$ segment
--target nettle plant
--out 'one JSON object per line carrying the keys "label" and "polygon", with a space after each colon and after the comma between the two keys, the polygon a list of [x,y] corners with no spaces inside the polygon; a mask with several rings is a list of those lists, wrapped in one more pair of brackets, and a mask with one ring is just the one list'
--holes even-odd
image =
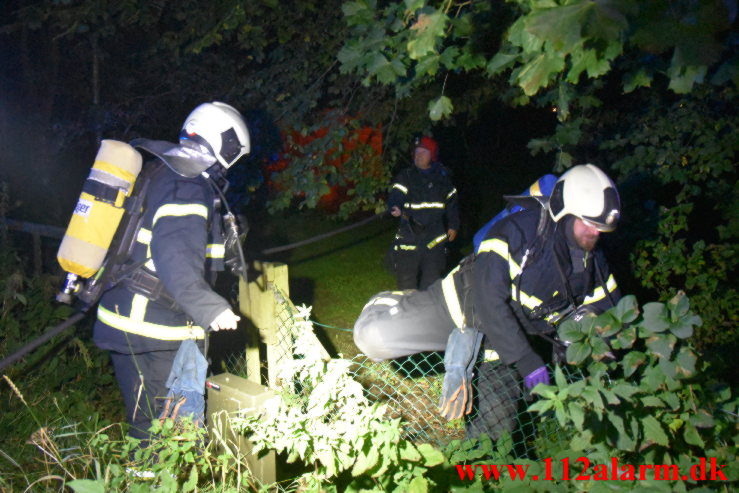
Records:
{"label": "nettle plant", "polygon": [[[529,410],[554,414],[560,426],[571,431],[570,453],[587,457],[592,463],[609,464],[614,457],[623,465],[676,465],[681,474],[670,483],[662,481],[665,487],[683,489],[687,486],[682,475],[703,458],[715,458],[717,464],[727,464],[722,472],[730,480],[739,477],[737,454],[737,411],[739,399],[733,398],[728,386],[708,381],[701,369],[700,361],[687,340],[702,320],[690,310],[688,298],[681,291],[667,303],[646,303],[641,312],[634,296],[626,296],[612,309],[596,317],[586,317],[579,322],[565,321],[558,330],[560,338],[568,343],[567,362],[585,368],[585,379],[568,383],[559,367],[555,369],[555,385],[537,387],[534,392],[541,397]],[[725,489],[727,482],[715,481],[706,485]]]}
{"label": "nettle plant", "polygon": [[288,463],[300,461],[312,468],[298,479],[300,486],[309,490],[334,491],[340,486],[342,491],[425,491],[434,484],[427,474],[430,468],[441,465],[444,461],[443,453],[429,444],[416,445],[401,438],[402,430],[400,419],[387,420],[385,406],[370,403],[364,395],[362,386],[352,378],[350,371],[351,362],[344,359],[323,360],[315,349],[311,324],[308,320],[310,308],[301,307],[295,319],[300,326],[294,344],[294,359],[283,360],[278,376],[282,392],[265,404],[265,410],[258,416],[232,418],[232,426],[249,436],[255,446],[255,453],[269,448],[286,454]]}

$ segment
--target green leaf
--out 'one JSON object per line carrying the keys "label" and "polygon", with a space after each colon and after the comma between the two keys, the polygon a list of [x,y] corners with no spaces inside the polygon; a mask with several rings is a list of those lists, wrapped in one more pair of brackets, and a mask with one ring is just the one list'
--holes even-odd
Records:
{"label": "green leaf", "polygon": [[674,297],[670,299],[667,305],[669,309],[672,321],[675,322],[688,313],[690,306],[688,298],[683,291],[679,291]]}
{"label": "green leaf", "polygon": [[705,447],[705,442],[704,442],[695,426],[688,422],[685,426],[684,431],[684,437],[687,443],[700,447]]}
{"label": "green leaf", "polygon": [[643,308],[643,319],[640,325],[650,333],[657,333],[662,332],[668,329],[670,325],[667,309],[662,303],[651,302],[644,305]]}
{"label": "green leaf", "polygon": [[625,355],[622,361],[622,364],[624,372],[624,376],[627,377],[631,376],[646,360],[646,354],[639,351],[631,351]]}
{"label": "green leaf", "polygon": [[582,396],[588,403],[592,405],[595,409],[600,410],[604,409],[604,404],[600,393],[597,387],[589,386],[583,389]]}
{"label": "green leaf", "polygon": [[677,321],[671,325],[670,330],[674,335],[681,339],[685,339],[691,337],[693,334],[693,327],[702,325],[702,321],[700,317],[696,315],[690,315],[692,316],[682,317]]}
{"label": "green leaf", "polygon": [[428,483],[427,479],[421,476],[415,476],[411,481],[408,486],[408,493],[428,493]]}
{"label": "green leaf", "polygon": [[378,447],[372,446],[371,443],[368,447],[366,446],[358,455],[355,463],[352,469],[351,473],[353,477],[361,476],[376,466],[379,459]]}
{"label": "green leaf", "polygon": [[651,352],[659,356],[660,358],[669,359],[677,340],[672,334],[656,334],[646,339],[646,346],[651,350]]}
{"label": "green leaf", "polygon": [[436,52],[436,43],[438,38],[443,36],[448,17],[444,12],[428,7],[420,12],[416,21],[410,28],[411,37],[407,45],[408,56],[414,60],[418,60],[427,55]]}
{"label": "green leaf", "polygon": [[515,82],[522,88],[527,96],[532,96],[536,94],[538,90],[547,86],[555,74],[559,74],[564,67],[564,58],[552,53],[546,52],[537,56],[531,61],[523,66],[522,68],[514,77]]}
{"label": "green leaf", "polygon": [[447,96],[442,96],[437,99],[429,102],[429,107],[428,105],[430,119],[434,121],[438,121],[445,117],[447,117],[452,114],[453,106],[451,101]]}
{"label": "green leaf", "polygon": [[[562,341],[571,343],[579,341],[583,339],[584,335],[581,330],[580,325],[576,321],[572,320],[565,320],[560,326],[557,331],[559,336]],[[529,145],[530,147],[531,143],[530,141]]]}
{"label": "green leaf", "polygon": [[692,377],[695,373],[695,366],[697,358],[694,352],[690,349],[686,347],[681,347],[675,362],[676,364],[676,370],[679,375],[683,377]]}
{"label": "green leaf", "polygon": [[638,303],[634,295],[627,295],[620,299],[616,307],[615,307],[610,310],[616,318],[625,324],[632,322],[638,317],[639,311]]}
{"label": "green leaf", "polygon": [[81,480],[73,480],[66,483],[75,493],[105,493],[105,482],[101,480],[79,479]]}
{"label": "green leaf", "polygon": [[661,408],[665,407],[665,403],[657,397],[653,396],[641,396],[641,402],[644,406],[649,407],[656,407]]}
{"label": "green leaf", "polygon": [[525,18],[526,31],[540,38],[551,42],[556,50],[567,53],[573,50],[576,45],[582,41],[581,31],[583,22],[587,14],[596,3],[588,0],[579,0],[568,5],[534,11]]}
{"label": "green leaf", "polygon": [[574,451],[579,451],[589,449],[591,446],[593,435],[591,430],[587,429],[580,433],[576,434],[570,441],[570,448]]}
{"label": "green leaf", "polygon": [[588,344],[580,342],[574,342],[568,346],[566,353],[567,362],[572,365],[576,366],[582,363],[591,353],[591,348]]}
{"label": "green leaf", "polygon": [[517,54],[512,54],[508,53],[498,52],[493,57],[487,65],[486,67],[486,71],[490,76],[495,75],[501,72],[514,63],[518,59],[519,55]]}
{"label": "green leaf", "polygon": [[629,93],[640,87],[651,87],[652,77],[653,77],[650,71],[643,67],[641,67],[636,71],[625,74],[623,81],[623,88],[625,93]]}
{"label": "green leaf", "polygon": [[572,419],[573,423],[578,431],[582,431],[584,420],[584,411],[578,403],[574,402],[570,402],[568,405],[568,409],[571,420]]}
{"label": "green leaf", "polygon": [[715,421],[713,417],[707,410],[703,409],[699,409],[698,412],[690,416],[689,421],[695,426],[701,428],[709,428],[715,426]]}
{"label": "green leaf", "polygon": [[618,333],[614,342],[614,349],[630,349],[633,345],[636,339],[636,329],[633,325],[625,328]]}
{"label": "green leaf", "polygon": [[664,431],[662,426],[656,418],[652,416],[645,416],[642,421],[642,427],[644,431],[644,435],[646,439],[654,443],[664,446],[668,446],[669,444],[668,438]]}
{"label": "green leaf", "polygon": [[420,460],[422,456],[421,455],[413,444],[406,441],[401,444],[400,449],[400,458],[405,461],[416,462]]}
{"label": "green leaf", "polygon": [[443,463],[444,461],[444,456],[442,452],[436,448],[429,444],[421,444],[417,446],[418,450],[424,458],[424,466],[429,467],[433,467]]}
{"label": "green leaf", "polygon": [[561,368],[558,366],[556,366],[554,372],[556,386],[560,388],[560,389],[565,387],[569,384],[568,383],[563,373]]}

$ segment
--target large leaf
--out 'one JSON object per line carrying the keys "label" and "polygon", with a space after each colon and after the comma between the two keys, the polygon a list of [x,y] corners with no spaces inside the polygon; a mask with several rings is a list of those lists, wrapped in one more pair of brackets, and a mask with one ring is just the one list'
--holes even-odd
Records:
{"label": "large leaf", "polygon": [[644,305],[643,308],[643,319],[640,325],[642,327],[649,333],[655,333],[662,332],[668,329],[670,325],[669,315],[665,305],[661,303],[652,302]]}
{"label": "large leaf", "polygon": [[657,355],[661,358],[669,359],[671,355],[677,340],[672,334],[656,334],[647,338],[646,343],[647,347],[651,350],[651,352]]}
{"label": "large leaf", "polygon": [[437,99],[429,102],[429,117],[434,121],[438,121],[445,117],[448,117],[451,113],[453,109],[453,105],[451,101],[447,96],[441,96]]}
{"label": "large leaf", "polygon": [[646,355],[639,351],[631,351],[623,358],[622,363],[625,378],[631,376],[646,360]]}
{"label": "large leaf", "polygon": [[567,362],[572,365],[576,366],[582,363],[591,353],[591,348],[589,344],[581,342],[575,342],[568,346],[566,353]]}
{"label": "large leaf", "polygon": [[594,7],[595,3],[589,0],[579,0],[565,6],[559,6],[535,11],[529,15],[525,22],[525,27],[527,31],[542,39],[550,41],[555,49],[564,52],[570,52],[582,40],[581,35],[582,25],[589,11]]}
{"label": "large leaf", "polygon": [[639,313],[639,308],[637,300],[634,295],[628,295],[621,298],[615,307],[610,310],[618,320],[625,324],[632,322],[636,319]]}
{"label": "large leaf", "polygon": [[516,82],[524,91],[525,95],[532,96],[538,92],[541,88],[546,87],[555,74],[559,74],[564,67],[564,58],[554,53],[545,52],[540,54],[530,61],[517,73]]}
{"label": "large leaf", "polygon": [[649,441],[664,446],[669,446],[669,441],[660,422],[654,416],[646,416],[642,421],[642,426],[645,438]]}

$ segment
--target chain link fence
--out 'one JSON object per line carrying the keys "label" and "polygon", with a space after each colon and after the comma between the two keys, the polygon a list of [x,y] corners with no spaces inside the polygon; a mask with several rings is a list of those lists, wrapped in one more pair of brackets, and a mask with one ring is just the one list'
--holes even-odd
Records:
{"label": "chain link fence", "polygon": [[[389,361],[375,362],[360,353],[352,359],[351,371],[354,378],[362,385],[369,401],[387,404],[389,418],[401,418],[405,426],[405,438],[421,443],[426,442],[443,447],[453,441],[477,437],[484,432],[495,441],[505,436],[511,438],[513,455],[518,458],[535,458],[544,456],[551,446],[561,448],[563,442],[568,440],[565,431],[558,426],[555,419],[539,420],[526,410],[534,398],[526,392],[516,371],[498,361],[486,361],[481,350],[481,356],[475,368],[473,412],[464,418],[448,421],[438,413],[437,406],[440,399],[444,375],[443,354],[438,352],[427,352]],[[287,296],[278,288],[273,286],[275,304],[276,342],[272,348],[278,353],[270,358],[271,364],[279,364],[286,358],[293,358],[292,349],[298,330],[303,330],[295,318],[298,310]],[[244,370],[250,365],[231,361],[230,371],[245,377]],[[566,366],[563,370],[567,379],[573,381],[583,377],[572,368]],[[314,337],[316,349],[325,352],[318,339]]]}

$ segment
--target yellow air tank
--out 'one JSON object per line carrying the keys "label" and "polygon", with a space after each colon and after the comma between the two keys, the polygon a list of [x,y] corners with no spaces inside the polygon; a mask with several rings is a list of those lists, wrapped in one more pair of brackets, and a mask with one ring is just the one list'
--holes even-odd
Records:
{"label": "yellow air tank", "polygon": [[92,277],[101,267],[125,210],[124,205],[127,197],[131,195],[135,181],[142,167],[142,157],[130,144],[114,140],[102,140],[96,159],[84,186],[58,251],[57,258],[64,271],[86,278]]}

